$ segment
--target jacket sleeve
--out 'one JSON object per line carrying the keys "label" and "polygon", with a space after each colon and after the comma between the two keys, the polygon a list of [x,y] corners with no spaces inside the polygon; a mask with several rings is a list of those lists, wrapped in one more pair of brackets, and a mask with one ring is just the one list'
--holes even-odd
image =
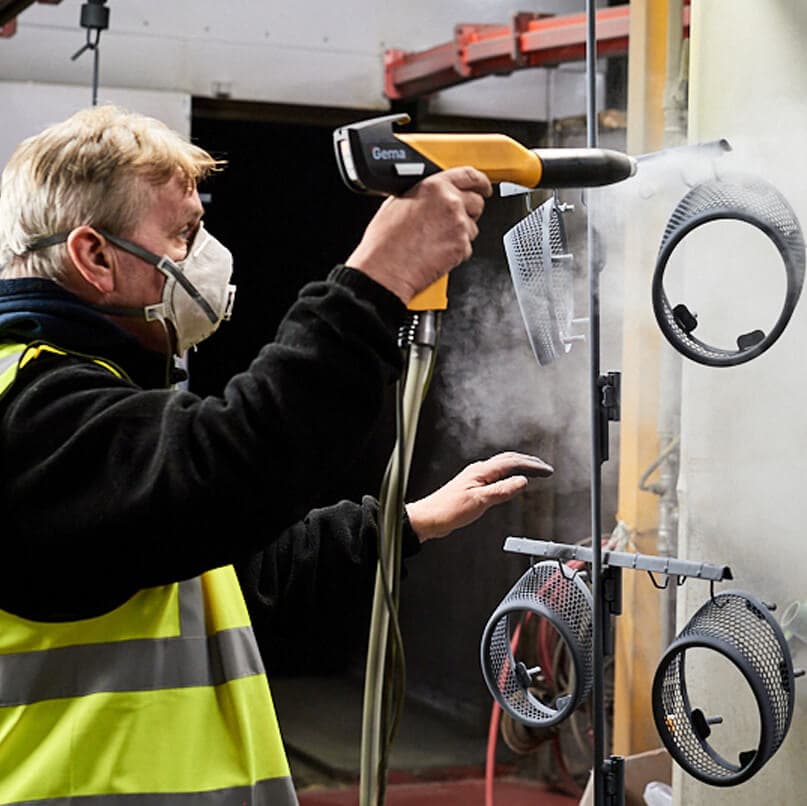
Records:
{"label": "jacket sleeve", "polygon": [[[313,510],[301,521],[283,532],[278,539],[236,567],[264,663],[270,674],[319,674],[336,672],[344,668],[366,645],[376,570],[378,531],[378,502],[366,495],[360,504],[344,501],[330,507]],[[420,544],[404,514],[402,555],[409,558],[420,550]]]}
{"label": "jacket sleeve", "polygon": [[280,325],[276,339],[261,350],[248,369],[232,378],[221,396],[200,398],[190,392],[143,388],[80,359],[36,359],[23,371],[0,412],[3,473],[0,502],[4,516],[3,561],[0,565],[0,606],[35,618],[71,618],[109,609],[142,588],[177,581],[252,555],[311,509],[325,504],[323,485],[360,458],[382,410],[386,387],[395,381],[403,368],[396,331],[405,309],[398,299],[361,273],[339,266],[326,281],[307,285]]}

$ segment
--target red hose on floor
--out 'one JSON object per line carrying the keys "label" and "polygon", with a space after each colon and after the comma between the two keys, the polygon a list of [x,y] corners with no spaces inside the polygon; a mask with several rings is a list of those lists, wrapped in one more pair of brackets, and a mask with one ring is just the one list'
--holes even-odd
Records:
{"label": "red hose on floor", "polygon": [[[501,714],[501,707],[494,701],[491,712],[489,727],[486,760],[485,783],[485,806],[493,806],[495,766],[495,757],[497,738]],[[522,624],[518,624],[515,629],[511,641],[511,651],[515,651],[518,641]],[[529,619],[530,613],[527,613],[523,623]]]}

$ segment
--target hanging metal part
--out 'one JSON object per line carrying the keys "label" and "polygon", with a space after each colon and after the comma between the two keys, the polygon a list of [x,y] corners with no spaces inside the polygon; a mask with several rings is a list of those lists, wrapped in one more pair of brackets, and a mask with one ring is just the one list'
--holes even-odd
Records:
{"label": "hanging metal part", "polygon": [[[805,272],[805,245],[799,220],[789,203],[777,189],[765,180],[752,175],[735,174],[698,184],[681,199],[669,219],[662,238],[652,282],[652,302],[657,323],[668,342],[680,353],[691,360],[712,367],[734,366],[754,359],[772,346],[781,335],[789,321],[801,294]],[[768,333],[755,329],[737,336],[737,350],[710,345],[692,335],[698,325],[698,317],[682,303],[673,305],[668,298],[664,284],[664,276],[670,257],[678,245],[689,233],[707,223],[728,220],[740,221],[755,227],[769,238],[781,256],[787,282],[785,297],[780,314]]]}
{"label": "hanging metal part", "polygon": [[[801,675],[794,669],[788,645],[780,626],[770,612],[772,607],[744,591],[728,591],[712,597],[695,613],[663,655],[654,677],[652,693],[653,715],[659,735],[675,761],[692,776],[712,786],[733,786],[748,780],[761,769],[780,747],[791,724],[796,696],[794,679]],[[702,693],[688,691],[687,672],[692,673],[692,666],[687,666],[687,654],[691,649],[699,659],[706,651],[733,664],[748,685],[757,706],[760,728],[757,747],[738,751],[735,760],[727,757],[727,737],[731,736],[731,727],[721,729],[721,741],[714,745],[709,742],[713,726],[722,725],[724,719],[718,715],[707,715],[701,708],[693,707],[693,696],[703,697]],[[735,727],[743,723],[735,719]]]}
{"label": "hanging metal part", "polygon": [[516,298],[534,355],[539,365],[544,367],[566,353],[580,337],[572,332],[573,325],[581,320],[574,320],[573,277],[573,255],[569,253],[562,214],[570,206],[557,204],[555,197],[551,197],[503,235],[504,248]]}
{"label": "hanging metal part", "polygon": [[[484,629],[480,649],[480,658],[483,676],[491,694],[505,712],[523,724],[536,728],[549,728],[567,719],[587,698],[593,682],[591,652],[592,620],[592,598],[588,587],[580,576],[574,572],[570,574],[554,561],[535,563],[521,577],[497,606]],[[522,625],[531,617],[541,626],[546,625],[568,653],[572,669],[567,685],[553,679],[551,686],[538,687],[536,677],[541,671],[541,666],[529,666],[516,656],[526,650],[517,640]]]}
{"label": "hanging metal part", "polygon": [[99,77],[99,45],[101,31],[108,29],[110,11],[105,5],[107,0],[88,0],[81,7],[80,25],[86,29],[86,43],[71,56],[71,60],[76,60],[87,50],[91,50],[93,54],[92,106],[97,105],[97,100]]}

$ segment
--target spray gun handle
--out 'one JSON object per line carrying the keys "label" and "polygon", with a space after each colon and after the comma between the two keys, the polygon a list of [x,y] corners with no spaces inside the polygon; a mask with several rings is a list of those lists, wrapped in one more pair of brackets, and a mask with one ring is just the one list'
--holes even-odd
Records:
{"label": "spray gun handle", "polygon": [[446,310],[448,306],[447,290],[448,282],[448,275],[444,275],[425,289],[414,296],[407,305],[408,310],[417,312],[426,311],[439,311]]}

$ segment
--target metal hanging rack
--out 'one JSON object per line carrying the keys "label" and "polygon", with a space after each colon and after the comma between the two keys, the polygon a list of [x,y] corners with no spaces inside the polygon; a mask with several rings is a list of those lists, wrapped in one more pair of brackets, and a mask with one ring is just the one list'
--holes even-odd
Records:
{"label": "metal hanging rack", "polygon": [[[567,573],[563,564],[574,560],[591,566],[592,598],[592,699],[594,744],[592,769],[595,806],[625,806],[624,757],[617,755],[605,756],[605,735],[604,658],[613,652],[610,627],[611,617],[621,614],[621,572],[623,568],[647,572],[656,588],[666,588],[673,579],[680,586],[690,577],[710,582],[710,598],[714,601],[714,583],[734,579],[729,566],[653,555],[605,550],[594,540],[591,548],[573,544],[564,544],[512,536],[506,539],[503,551],[530,556],[532,561],[538,558],[557,561],[562,572]],[[656,574],[666,575],[667,579],[663,585],[656,580]]]}

